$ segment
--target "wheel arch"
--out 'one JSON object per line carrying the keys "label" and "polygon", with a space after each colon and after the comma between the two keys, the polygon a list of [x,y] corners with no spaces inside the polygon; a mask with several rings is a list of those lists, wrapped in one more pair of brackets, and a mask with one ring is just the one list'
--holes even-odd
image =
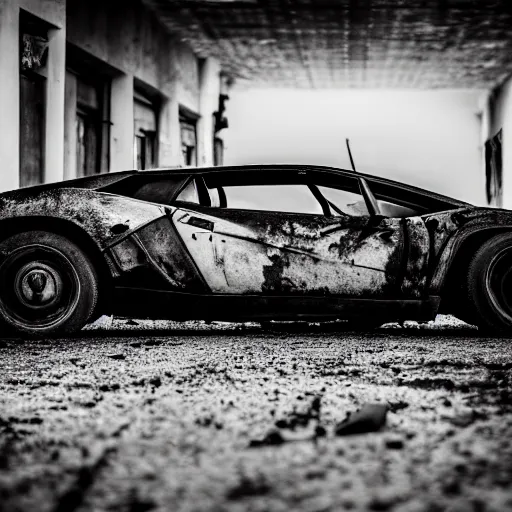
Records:
{"label": "wheel arch", "polygon": [[449,305],[455,303],[460,296],[462,281],[471,259],[477,249],[488,240],[497,235],[505,233],[512,233],[512,225],[503,225],[501,226],[487,226],[470,230],[455,235],[454,239],[450,247],[446,247],[441,256],[434,271],[431,283],[431,290],[436,289],[442,300],[440,308],[440,312],[451,312]]}
{"label": "wheel arch", "polygon": [[91,236],[80,226],[69,220],[56,217],[35,215],[35,216],[12,217],[0,220],[0,242],[15,234],[27,231],[38,230],[52,232],[64,236],[77,245],[90,259],[98,274],[100,291],[100,298],[98,310],[101,310],[110,297],[112,292],[112,284],[113,276],[108,264],[100,248]]}

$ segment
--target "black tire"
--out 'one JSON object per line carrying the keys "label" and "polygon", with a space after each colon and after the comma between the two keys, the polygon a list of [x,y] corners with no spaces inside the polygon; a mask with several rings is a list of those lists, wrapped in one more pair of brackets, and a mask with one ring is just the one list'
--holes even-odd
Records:
{"label": "black tire", "polygon": [[512,233],[504,233],[487,240],[475,253],[469,263],[465,283],[465,292],[468,310],[463,319],[472,324],[476,324],[481,330],[493,333],[512,333]]}
{"label": "black tire", "polygon": [[85,253],[74,243],[65,237],[55,233],[37,230],[14,234],[0,243],[0,319],[5,326],[23,335],[42,337],[73,333],[81,329],[94,313],[98,300],[98,277],[93,265]]}

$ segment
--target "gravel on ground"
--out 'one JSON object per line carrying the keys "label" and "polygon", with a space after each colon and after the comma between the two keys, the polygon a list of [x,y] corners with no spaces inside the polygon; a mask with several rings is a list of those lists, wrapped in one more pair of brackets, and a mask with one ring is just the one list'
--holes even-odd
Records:
{"label": "gravel on ground", "polygon": [[[474,328],[447,319],[443,325],[390,325],[372,332],[349,332],[338,326],[275,324],[262,329],[256,324],[153,324],[123,319],[104,319],[74,338],[51,340],[0,339],[0,508],[1,512],[144,511],[339,511],[512,511],[512,340],[480,336]],[[385,405],[384,418],[350,436],[341,425],[367,404]]]}

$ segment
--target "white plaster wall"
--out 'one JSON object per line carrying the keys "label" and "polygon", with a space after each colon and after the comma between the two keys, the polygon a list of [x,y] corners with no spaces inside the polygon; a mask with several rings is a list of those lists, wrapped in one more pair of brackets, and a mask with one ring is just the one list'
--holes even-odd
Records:
{"label": "white plaster wall", "polygon": [[271,90],[231,90],[227,110],[230,126],[224,137],[226,147],[225,164],[282,163],[306,163],[350,168],[344,138],[349,137],[358,170],[419,186],[477,204],[485,204],[485,197],[482,162],[482,137],[481,128],[483,91],[419,91],[347,90],[303,91],[276,89]]}
{"label": "white plaster wall", "polygon": [[494,98],[494,104],[491,108],[488,138],[493,136],[502,128],[503,174],[503,208],[512,209],[512,79],[508,79],[495,93]]}
{"label": "white plaster wall", "polygon": [[19,187],[19,165],[20,161],[19,140],[20,133],[19,88],[19,37],[18,33],[19,21],[19,7],[16,0],[5,0],[0,2],[0,75],[2,79],[0,98],[0,131],[1,135],[0,140],[0,192]]}

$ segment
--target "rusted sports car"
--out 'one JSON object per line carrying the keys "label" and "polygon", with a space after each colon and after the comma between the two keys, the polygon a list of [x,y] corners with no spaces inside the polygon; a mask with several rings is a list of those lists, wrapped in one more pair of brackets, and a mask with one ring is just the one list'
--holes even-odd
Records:
{"label": "rusted sports car", "polygon": [[33,187],[0,194],[0,316],[5,327],[24,334],[42,336],[71,333],[103,314],[180,320],[191,319],[241,321],[346,319],[369,327],[388,321],[411,319],[423,321],[433,319],[438,311],[452,314],[492,331],[512,331],[512,212],[478,207],[414,187],[350,171],[324,167],[271,165],[120,172]]}

